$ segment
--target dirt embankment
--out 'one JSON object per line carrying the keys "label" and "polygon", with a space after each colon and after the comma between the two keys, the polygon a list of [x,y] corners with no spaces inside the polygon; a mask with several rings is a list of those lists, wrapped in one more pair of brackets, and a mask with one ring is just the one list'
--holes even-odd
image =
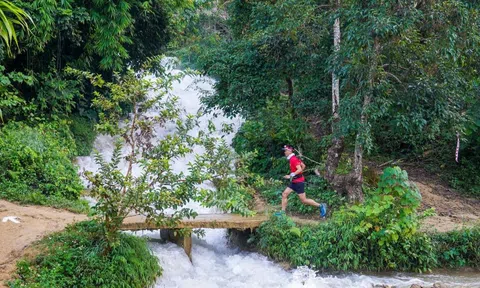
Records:
{"label": "dirt embankment", "polygon": [[[16,261],[28,253],[26,248],[34,242],[41,239],[48,234],[64,229],[68,224],[87,219],[86,216],[48,207],[36,206],[21,206],[6,201],[0,200],[0,287],[4,287],[4,281],[10,279],[15,268]],[[3,217],[15,216],[19,224]],[[1,221],[6,219],[6,222]]]}
{"label": "dirt embankment", "polygon": [[476,224],[480,224],[480,199],[471,198],[461,194],[454,189],[449,187],[447,183],[441,179],[438,175],[433,175],[425,171],[422,167],[409,165],[400,165],[402,169],[406,170],[411,181],[417,185],[422,196],[421,210],[425,210],[429,208],[435,208],[437,216],[430,217],[424,220],[422,224],[422,230],[427,231],[432,231],[436,230],[440,232],[445,232]]}

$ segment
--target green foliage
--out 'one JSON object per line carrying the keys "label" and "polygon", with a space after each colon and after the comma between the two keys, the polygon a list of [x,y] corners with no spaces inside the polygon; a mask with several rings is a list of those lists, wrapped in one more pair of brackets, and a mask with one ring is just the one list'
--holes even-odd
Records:
{"label": "green foliage", "polygon": [[[401,237],[395,242],[388,246],[379,246],[377,241],[370,239],[365,235],[360,234],[355,230],[357,223],[337,221],[338,218],[320,225],[298,227],[290,218],[285,217],[273,217],[261,226],[254,238],[260,250],[274,259],[281,261],[287,261],[295,266],[309,265],[315,269],[334,271],[370,270],[381,271],[391,270],[418,271],[426,271],[436,268],[443,268],[480,267],[480,252],[477,244],[480,239],[479,227],[474,228],[431,235],[417,232],[406,238]],[[346,213],[346,211],[340,211],[336,215]]]}
{"label": "green foliage", "polygon": [[295,265],[309,265],[319,269],[338,270],[410,270],[425,271],[435,267],[436,263],[433,244],[430,238],[423,234],[417,233],[418,222],[416,216],[416,209],[419,205],[420,201],[418,193],[408,182],[407,173],[397,167],[385,169],[377,189],[363,205],[359,206],[345,207],[333,213],[331,220],[325,223],[310,227],[296,227],[294,223],[284,217],[274,217],[267,223],[262,224],[259,230],[259,247],[270,256],[276,259],[289,261]]}
{"label": "green foliage", "polygon": [[[111,71],[126,71],[124,67],[132,58],[132,63],[137,67],[149,57],[162,53],[171,37],[176,34],[176,26],[182,23],[177,23],[173,16],[191,5],[190,1],[153,0],[149,1],[112,1],[96,0],[88,3],[76,0],[56,1],[31,0],[22,2],[18,5],[30,13],[36,25],[32,30],[32,37],[20,37],[24,43],[25,49],[41,58],[39,63],[33,63],[35,72],[48,72],[37,64],[56,64],[55,68],[59,71],[69,65],[94,72],[102,70],[111,75]],[[27,59],[17,59],[22,63]]]}
{"label": "green foliage", "polygon": [[445,233],[439,233],[432,235],[432,241],[436,248],[436,256],[441,267],[455,268],[462,267],[480,267],[480,248],[478,244],[480,241],[480,227],[474,227],[474,228],[457,231],[453,231]]}
{"label": "green foliage", "polygon": [[48,236],[41,241],[37,247],[41,252],[33,259],[28,259],[21,261],[17,264],[17,278],[9,283],[10,287],[125,287],[149,287],[161,273],[157,258],[151,253],[144,239],[123,233],[119,233],[120,244],[107,255],[102,254],[103,249],[106,244],[103,237],[104,226],[94,221],[87,221],[70,226],[64,231]]}
{"label": "green foliage", "polygon": [[[340,118],[338,136],[344,136],[346,147],[352,147],[355,140],[367,151],[395,157],[405,157],[416,160],[424,154],[434,150],[426,160],[443,172],[453,186],[465,190],[472,195],[478,195],[479,187],[478,166],[479,132],[478,64],[475,60],[480,53],[479,4],[456,0],[417,2],[379,1],[345,1],[337,8],[328,1],[238,1],[214,6],[211,10],[199,12],[197,41],[190,45],[190,53],[182,52],[185,58],[216,79],[215,92],[204,96],[203,103],[210,108],[219,108],[229,115],[241,115],[247,119],[238,137],[237,151],[253,151],[259,146],[258,155],[268,155],[254,165],[263,173],[277,169],[268,150],[278,145],[269,141],[272,136],[262,125],[272,115],[262,112],[263,107],[277,103],[282,113],[289,114],[293,108],[298,114],[291,118],[301,123],[305,120],[317,136],[330,136],[331,95],[331,73],[335,72],[340,80]],[[331,33],[333,20],[340,17],[341,42],[339,52],[334,52]],[[454,151],[457,132],[461,138],[460,165],[454,162]],[[297,135],[297,127],[291,127],[288,121],[265,126],[277,128],[285,122],[286,135]],[[255,135],[256,129],[263,132]]]}
{"label": "green foliage", "polygon": [[[168,1],[147,1],[139,2],[131,7],[130,12],[133,19],[135,19],[130,37],[131,41],[125,45],[129,57],[127,61],[136,69],[140,68],[144,61],[149,58],[159,54],[166,50],[166,46],[171,40],[175,39],[175,33],[172,26],[176,25],[171,17],[176,5],[188,5],[186,1],[179,1],[175,4]],[[163,30],[159,27],[165,27]]]}
{"label": "green foliage", "polygon": [[[307,177],[307,179],[305,186],[305,192],[308,198],[312,199],[320,203],[326,203],[329,208],[329,212],[338,209],[344,203],[344,199],[339,196],[336,192],[330,189],[327,182],[323,178],[316,176]],[[266,200],[268,204],[275,205],[279,205],[281,202],[283,192],[287,185],[284,181],[267,181],[260,186],[255,187],[260,191],[260,195]],[[312,215],[313,214],[318,215],[318,208],[301,203],[296,193],[290,193],[287,210],[293,213],[306,214]]]}
{"label": "green foliage", "polygon": [[114,2],[99,0],[93,1],[91,17],[95,28],[91,38],[93,40],[87,48],[91,54],[96,54],[102,57],[99,63],[101,70],[114,70],[118,71],[122,70],[123,61],[128,58],[128,53],[124,45],[133,43],[127,35],[127,29],[132,26],[133,20],[129,12],[131,5],[128,1],[122,0]]}
{"label": "green foliage", "polygon": [[74,154],[75,147],[72,139],[66,139],[62,134],[62,130],[57,128],[65,125],[60,125],[53,129],[44,125],[32,128],[25,125],[11,123],[1,129],[0,134],[0,183],[4,189],[2,189],[2,196],[9,199],[40,204],[48,202],[48,197],[64,198],[68,200],[77,200],[82,188],[76,169],[69,158]]}
{"label": "green foliage", "polygon": [[[308,265],[316,269],[334,271],[370,270],[377,271],[395,270],[418,271],[425,271],[436,266],[434,250],[430,240],[426,235],[416,234],[408,238],[401,238],[389,247],[379,246],[378,242],[370,240],[365,236],[355,231],[356,223],[348,222],[331,221],[315,226],[307,226],[297,227],[293,221],[285,217],[273,217],[259,228],[256,238],[260,250],[276,260],[287,261],[296,266]],[[336,213],[345,213],[343,210]]]}
{"label": "green foliage", "polygon": [[[250,185],[258,176],[251,172],[252,159],[254,159],[255,153],[248,153],[237,155],[227,144],[225,140],[212,137],[205,142],[206,153],[198,157],[196,161],[202,161],[206,169],[206,173],[210,175],[210,178],[216,189],[215,193],[204,191],[198,200],[204,203],[205,207],[217,207],[226,212],[242,214],[244,216],[252,216],[254,213],[250,208],[253,202],[253,195],[255,191]],[[209,134],[213,132],[215,128],[211,122]]]}
{"label": "green foliage", "polygon": [[[235,136],[232,145],[237,153],[256,152],[253,157],[251,166],[252,172],[258,173],[268,178],[278,178],[286,174],[288,170],[288,162],[282,155],[281,147],[286,144],[294,143],[294,147],[301,147],[302,151],[306,151],[311,152],[310,158],[315,158],[319,155],[314,151],[319,151],[317,142],[309,131],[307,123],[301,119],[295,118],[291,111],[285,110],[286,102],[286,98],[283,101],[271,102],[257,112],[257,116],[250,119],[244,122]],[[311,164],[316,165],[306,160],[304,160],[307,165]]]}
{"label": "green foliage", "polygon": [[[320,3],[313,1],[299,1],[283,0],[274,2],[254,1],[233,1],[214,9],[228,15],[226,21],[221,18],[222,13],[217,11],[220,17],[213,18],[200,18],[203,29],[207,34],[201,38],[199,45],[193,45],[193,54],[196,61],[196,66],[205,71],[217,80],[215,93],[204,97],[203,102],[210,108],[221,108],[227,115],[238,114],[248,117],[257,115],[258,111],[271,101],[276,102],[288,96],[288,104],[283,106],[283,111],[299,108],[299,114],[315,111],[327,112],[328,104],[322,96],[328,96],[329,89],[327,80],[323,74],[325,59],[328,54],[328,27],[324,25],[327,19],[317,10]],[[323,105],[313,104],[313,99],[321,99]],[[206,24],[213,23],[215,29]]]}
{"label": "green foliage", "polygon": [[75,115],[71,117],[70,131],[71,130],[73,137],[75,141],[75,146],[77,147],[76,156],[88,156],[92,153],[93,144],[97,135],[94,126],[95,122],[89,118],[78,115]]}
{"label": "green foliage", "polygon": [[18,46],[17,34],[15,30],[17,26],[28,31],[29,29],[29,24],[32,20],[28,14],[23,10],[10,1],[2,0],[0,3],[0,37],[6,46],[8,53],[11,53],[10,49],[13,41]]}
{"label": "green foliage", "polygon": [[[477,156],[473,156],[472,159],[462,159],[460,167],[451,167],[450,170],[442,171],[444,175],[446,175],[449,180],[451,186],[465,193],[470,196],[480,198],[480,167],[478,167],[479,160]],[[480,148],[480,145],[476,146]],[[477,150],[479,149],[473,148]]]}
{"label": "green foliage", "polygon": [[53,72],[49,72],[47,73],[42,73],[37,76],[35,88],[35,97],[29,102],[34,105],[36,114],[40,117],[46,119],[52,118],[51,119],[55,120],[69,116],[79,101],[80,98],[82,98],[79,86],[82,84],[79,81],[66,79],[61,76],[63,75]]}
{"label": "green foliage", "polygon": [[82,213],[87,214],[90,210],[87,200],[77,199],[71,200],[66,198],[61,195],[53,195],[47,196],[43,194],[38,190],[32,190],[32,188],[25,183],[14,181],[2,181],[0,184],[0,198],[20,203],[21,204],[30,204],[46,206],[67,210],[76,213]]}
{"label": "green foliage", "polygon": [[438,145],[432,147],[432,153],[424,161],[428,163],[427,168],[435,173],[441,174],[450,184],[454,188],[470,196],[480,197],[480,166],[477,164],[480,163],[480,102],[469,111],[474,122],[469,125],[465,131],[460,144],[459,157],[459,163],[455,162],[455,142],[453,137],[450,142],[443,138]]}
{"label": "green foliage", "polygon": [[407,238],[414,234],[418,226],[418,221],[416,213],[421,201],[421,195],[416,187],[408,181],[408,176],[406,172],[398,167],[389,167],[384,170],[379,182],[378,187],[370,196],[368,200],[362,205],[350,207],[357,218],[362,220],[356,228],[357,232],[368,234],[368,239],[375,241],[381,246],[396,242],[401,237]]}
{"label": "green foliage", "polygon": [[28,86],[32,86],[34,82],[34,78],[30,76],[24,74],[20,72],[13,72],[5,73],[5,67],[0,64],[0,123],[4,123],[6,119],[13,118],[18,114],[22,115],[31,111],[31,107],[28,107],[25,100],[20,97],[19,92],[14,85],[15,83],[22,84]]}
{"label": "green foliage", "polygon": [[[92,86],[85,80],[79,81],[72,79],[63,72],[67,66],[93,73],[101,73],[105,79],[112,81],[115,73],[125,73],[127,67],[141,68],[141,64],[149,58],[165,52],[169,42],[182,33],[184,24],[181,12],[192,7],[193,2],[186,0],[111,1],[101,0],[90,1],[74,0],[51,1],[47,0],[10,1],[0,1],[0,37],[9,41],[0,43],[0,121],[4,123],[11,121],[31,121],[35,123],[68,118],[73,113],[84,115],[96,114],[91,105],[94,97]],[[16,40],[21,48],[9,59],[4,59],[4,51]],[[16,31],[12,28],[27,27],[30,20],[36,24],[29,29]],[[22,82],[18,76],[25,77]],[[17,76],[15,80],[11,76]]]}

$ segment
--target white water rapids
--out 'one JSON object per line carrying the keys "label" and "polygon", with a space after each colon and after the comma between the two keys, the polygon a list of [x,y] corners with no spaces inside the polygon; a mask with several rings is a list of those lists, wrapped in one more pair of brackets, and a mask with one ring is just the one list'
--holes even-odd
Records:
{"label": "white water rapids", "polygon": [[[194,237],[192,253],[193,263],[189,261],[182,248],[170,243],[166,244],[161,244],[156,241],[151,241],[150,246],[153,252],[157,256],[164,271],[162,276],[157,280],[155,287],[170,288],[217,288],[230,287],[234,288],[277,287],[307,287],[370,288],[378,284],[385,284],[397,287],[409,287],[413,284],[419,284],[426,287],[431,287],[436,282],[440,282],[448,287],[480,287],[480,275],[472,273],[457,273],[421,275],[417,274],[399,274],[365,275],[349,273],[334,275],[317,274],[311,269],[303,267],[288,271],[260,254],[240,251],[227,245],[226,230],[220,229],[206,229],[206,236],[201,239]],[[210,79],[198,83],[194,78],[186,76],[180,83],[174,83],[173,94],[180,98],[180,104],[184,106],[188,113],[196,113],[200,107],[199,90],[212,90]],[[113,148],[113,142],[111,137],[99,135],[95,142],[95,148],[107,158],[111,155]],[[80,157],[77,159],[81,170],[96,171],[97,168],[92,157]],[[174,171],[187,171],[187,163],[193,159],[193,154],[176,162],[174,166]],[[241,123],[240,119],[231,120],[221,116],[212,120],[219,128],[223,122],[233,123],[236,131]],[[196,203],[189,203],[189,207],[194,209],[199,213],[219,213],[214,209],[209,209],[201,207]],[[159,233],[145,232],[135,234],[159,239]],[[204,116],[201,129],[205,129],[208,117]],[[166,128],[161,133],[170,133],[171,129]],[[226,136],[227,141],[231,141],[233,134]]]}

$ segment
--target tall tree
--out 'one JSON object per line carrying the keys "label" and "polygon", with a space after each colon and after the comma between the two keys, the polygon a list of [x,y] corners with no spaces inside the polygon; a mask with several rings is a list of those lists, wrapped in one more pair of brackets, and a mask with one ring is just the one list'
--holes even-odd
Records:
{"label": "tall tree", "polygon": [[[325,166],[325,177],[337,190],[341,188],[342,182],[337,178],[335,178],[338,165],[344,149],[344,138],[339,129],[340,120],[340,114],[339,110],[340,104],[340,81],[334,67],[332,74],[332,122],[331,126],[332,132],[332,142],[327,152],[327,158]],[[336,16],[334,21],[333,30],[333,43],[334,63],[337,64],[338,59],[337,55],[340,51],[341,32],[340,27],[340,20],[339,16]],[[337,12],[341,4],[340,0],[334,0],[334,8]]]}

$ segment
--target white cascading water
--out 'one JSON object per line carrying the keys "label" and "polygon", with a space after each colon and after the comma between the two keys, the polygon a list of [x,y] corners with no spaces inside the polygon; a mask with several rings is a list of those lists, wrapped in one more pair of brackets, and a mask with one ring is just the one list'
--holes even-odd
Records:
{"label": "white cascading water", "polygon": [[[192,252],[193,264],[189,260],[182,248],[170,243],[162,244],[157,241],[151,241],[150,246],[153,252],[158,258],[164,274],[157,281],[155,287],[162,288],[213,288],[230,287],[234,288],[275,287],[312,287],[321,288],[325,287],[346,288],[371,288],[375,285],[385,284],[396,287],[409,287],[414,284],[430,287],[436,282],[440,282],[449,287],[480,287],[480,276],[471,273],[440,275],[393,274],[385,275],[365,275],[349,273],[337,275],[331,275],[317,274],[312,270],[306,267],[301,267],[288,272],[279,265],[258,253],[244,252],[227,245],[226,230],[222,229],[206,229],[206,236],[200,239],[194,236]],[[196,113],[200,107],[199,90],[212,90],[211,79],[186,76],[183,80],[174,84],[172,93],[179,97],[179,104],[183,105],[188,113]],[[95,141],[94,146],[106,159],[110,158],[113,148],[113,142],[111,137],[99,135]],[[93,157],[78,157],[77,162],[82,170],[96,171],[97,167],[94,162]],[[233,123],[236,132],[241,123],[240,119],[229,119],[221,116],[212,119],[218,128],[223,123]],[[176,161],[174,167],[174,171],[187,171],[187,163],[193,159],[194,154],[183,159]],[[190,203],[186,206],[194,209],[199,213],[220,213],[215,209],[201,207],[198,203]],[[158,240],[159,233],[145,231],[134,234]],[[200,129],[205,129],[210,116],[204,116]],[[174,130],[168,128],[162,129],[162,133],[170,133]],[[226,140],[230,142],[234,134],[226,135]],[[198,154],[202,149],[195,149]]]}

